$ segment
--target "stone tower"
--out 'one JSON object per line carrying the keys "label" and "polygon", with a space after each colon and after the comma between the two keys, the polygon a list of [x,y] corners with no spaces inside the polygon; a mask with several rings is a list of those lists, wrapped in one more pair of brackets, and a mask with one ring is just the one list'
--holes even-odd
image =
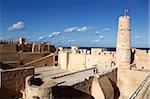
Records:
{"label": "stone tower", "polygon": [[130,16],[129,16],[123,15],[125,16],[120,16],[118,22],[118,29],[117,40],[116,55],[116,64],[117,66],[123,68],[121,67],[125,68],[128,68],[130,66],[131,60],[131,46],[130,31]]}

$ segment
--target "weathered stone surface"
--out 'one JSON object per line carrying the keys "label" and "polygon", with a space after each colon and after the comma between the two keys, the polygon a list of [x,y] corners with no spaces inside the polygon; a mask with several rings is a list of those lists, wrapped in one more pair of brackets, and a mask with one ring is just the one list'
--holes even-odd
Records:
{"label": "weathered stone surface", "polygon": [[119,17],[118,23],[118,27],[117,42],[116,59],[116,63],[118,67],[125,68],[129,68],[131,61],[131,45],[130,30],[130,16],[123,16]]}
{"label": "weathered stone surface", "polygon": [[118,84],[117,84],[120,90],[121,94],[120,99],[127,99],[131,97],[132,95],[136,90],[139,86],[144,80],[148,74],[148,72],[132,70],[124,69],[118,69]]}
{"label": "weathered stone surface", "polygon": [[[83,98],[90,99],[95,97],[93,96],[92,95],[92,90],[98,90],[96,89],[92,89],[94,85],[92,84],[94,80],[93,80],[95,76],[94,77],[93,69],[89,69],[81,71],[75,72],[69,72],[66,70],[61,69],[57,67],[45,67],[45,70],[42,66],[41,70],[39,67],[35,72],[42,75],[38,75],[34,78],[40,78],[43,82],[43,84],[41,85],[37,85],[33,84],[33,85],[28,84],[26,88],[26,95],[27,99],[29,99],[33,97],[33,96],[37,96],[40,98],[42,97],[42,99],[48,99],[49,97],[54,98]],[[97,85],[98,83],[100,89],[101,87],[103,91],[100,91],[103,93],[104,97],[109,97],[106,93],[106,92],[110,92],[111,97],[113,97],[113,99],[118,99],[115,97],[117,92],[114,87],[115,85],[116,87],[117,79],[117,69],[115,69],[109,68],[111,69],[105,68],[100,68],[99,66],[98,71],[100,71],[96,74],[98,78]],[[105,81],[108,81],[108,86],[105,86]],[[111,90],[107,87],[111,86],[112,89]],[[104,77],[108,78],[106,79],[108,80],[103,80]],[[56,83],[54,84],[50,83],[52,82]],[[101,98],[101,94],[99,97],[99,99]],[[102,84],[99,85],[99,82],[100,83]],[[46,86],[43,85],[44,83]],[[51,81],[48,80],[52,79],[51,80]],[[45,98],[43,98],[44,95]],[[27,80],[26,83],[28,82]],[[111,83],[113,82],[114,84]],[[42,93],[45,92],[44,94]],[[66,75],[65,73],[66,71]],[[105,91],[105,95],[104,93]],[[44,72],[45,71],[45,74]],[[49,71],[51,72],[48,72]]]}
{"label": "weathered stone surface", "polygon": [[27,67],[23,68],[17,68],[8,70],[4,70],[0,71],[1,77],[1,91],[0,89],[1,93],[0,96],[4,98],[8,98],[12,97],[12,98],[17,96],[20,92],[20,91],[25,89],[25,78],[30,75],[33,75],[34,73],[34,68],[32,67]]}

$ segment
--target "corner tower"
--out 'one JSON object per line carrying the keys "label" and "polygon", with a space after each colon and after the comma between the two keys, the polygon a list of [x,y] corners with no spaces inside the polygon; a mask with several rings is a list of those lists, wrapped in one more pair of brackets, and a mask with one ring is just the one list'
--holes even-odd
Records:
{"label": "corner tower", "polygon": [[130,66],[131,60],[131,44],[130,29],[130,16],[124,15],[125,16],[120,16],[118,20],[118,28],[117,39],[116,54],[116,65],[119,67],[124,68],[128,68]]}

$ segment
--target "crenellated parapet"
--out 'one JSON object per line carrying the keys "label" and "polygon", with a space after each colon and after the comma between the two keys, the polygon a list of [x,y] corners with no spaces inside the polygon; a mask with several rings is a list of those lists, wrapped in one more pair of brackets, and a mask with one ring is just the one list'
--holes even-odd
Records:
{"label": "crenellated parapet", "polygon": [[0,53],[3,52],[1,53],[10,52],[50,52],[54,53],[56,50],[55,46],[51,44],[47,43],[43,43],[41,42],[40,44],[30,43],[32,44],[26,43],[26,39],[24,38],[19,38],[19,40],[17,41],[4,41],[6,40],[0,41]]}
{"label": "crenellated parapet", "polygon": [[17,42],[15,41],[10,41],[2,40],[1,39],[0,44],[17,44]]}

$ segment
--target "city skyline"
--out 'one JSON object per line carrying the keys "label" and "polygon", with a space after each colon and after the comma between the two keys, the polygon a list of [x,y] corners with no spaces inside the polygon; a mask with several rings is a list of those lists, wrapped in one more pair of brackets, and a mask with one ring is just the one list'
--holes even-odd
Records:
{"label": "city skyline", "polygon": [[149,14],[149,0],[142,1],[144,0],[121,0],[123,1],[117,0],[61,0],[63,1],[57,0],[44,0],[46,1],[38,0],[39,1],[31,0],[12,0],[14,1],[8,0],[1,0],[1,19],[0,24],[1,22],[0,40],[15,40],[20,37],[26,37],[29,42],[36,42],[43,41],[50,42],[57,46],[65,46],[78,45],[84,47],[116,47],[116,38],[118,29],[117,26],[118,17],[125,14],[124,13],[123,9],[128,8],[130,12],[127,14],[131,16],[131,37],[132,47],[150,47],[148,38],[149,38],[148,22]]}

